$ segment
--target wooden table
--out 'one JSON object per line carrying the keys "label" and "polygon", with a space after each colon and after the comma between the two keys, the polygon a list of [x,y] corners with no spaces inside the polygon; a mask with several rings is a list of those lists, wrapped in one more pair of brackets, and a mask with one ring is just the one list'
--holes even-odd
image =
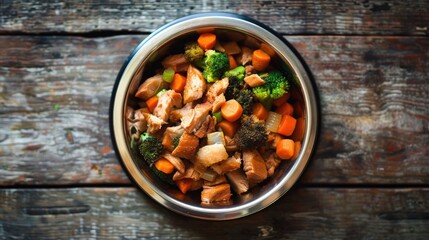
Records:
{"label": "wooden table", "polygon": [[[408,1],[286,1],[194,1],[146,1],[142,4],[135,1],[83,1],[77,2],[45,1],[4,1],[0,2],[0,239],[117,239],[155,238],[160,239],[344,239],[429,239],[429,2],[424,0]],[[297,185],[278,201],[261,212],[236,220],[216,222],[193,219],[176,214],[162,207],[133,185],[123,170],[112,148],[108,122],[109,101],[116,76],[123,62],[135,46],[154,30],[173,19],[193,13],[217,10],[245,14],[270,26],[282,34],[299,51],[311,70],[318,88],[322,117],[321,131],[315,154]]]}

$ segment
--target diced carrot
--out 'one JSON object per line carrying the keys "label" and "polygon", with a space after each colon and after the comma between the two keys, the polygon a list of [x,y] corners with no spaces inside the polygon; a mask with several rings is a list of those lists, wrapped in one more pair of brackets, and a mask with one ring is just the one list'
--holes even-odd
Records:
{"label": "diced carrot", "polygon": [[224,134],[225,135],[231,138],[233,138],[238,128],[238,126],[237,122],[231,122],[223,120],[217,124],[222,130]]}
{"label": "diced carrot", "polygon": [[295,128],[297,120],[291,116],[289,115],[283,115],[278,128],[277,132],[285,136],[291,136]]}
{"label": "diced carrot", "polygon": [[297,120],[296,124],[295,129],[292,135],[292,139],[294,139],[296,141],[302,141],[304,135],[305,129],[305,118],[303,117],[299,117],[301,118],[297,118]]}
{"label": "diced carrot", "polygon": [[229,62],[230,68],[228,69],[233,69],[237,67],[238,66],[236,61],[234,57],[230,55],[228,55]]}
{"label": "diced carrot", "polygon": [[294,153],[292,157],[291,158],[292,160],[296,160],[298,156],[301,149],[301,142],[299,141],[295,141],[294,144]]}
{"label": "diced carrot", "polygon": [[234,122],[240,118],[243,112],[243,109],[241,105],[234,99],[230,99],[223,104],[221,108],[221,113],[223,118],[230,122]]}
{"label": "diced carrot", "polygon": [[253,50],[252,59],[252,64],[256,71],[263,71],[267,68],[270,63],[270,61],[271,57],[261,49],[259,49],[254,51]]}
{"label": "diced carrot", "polygon": [[194,181],[193,179],[189,178],[182,178],[184,179],[176,180],[175,182],[178,187],[179,188],[181,192],[185,194],[186,192],[190,190]]}
{"label": "diced carrot", "polygon": [[279,98],[274,100],[273,103],[274,105],[278,107],[283,105],[283,104],[287,102],[291,95],[291,94],[292,93],[288,92],[284,94],[283,95],[283,96]]}
{"label": "diced carrot", "polygon": [[216,35],[212,33],[202,33],[197,40],[198,43],[201,48],[205,50],[212,49],[216,44]]}
{"label": "diced carrot", "polygon": [[152,114],[154,110],[157,105],[158,101],[158,97],[157,96],[153,96],[147,100],[146,103],[147,107]]}
{"label": "diced carrot", "polygon": [[174,171],[175,167],[174,166],[171,162],[166,159],[162,158],[161,158],[154,163],[155,168],[162,172],[166,174],[170,174]]}
{"label": "diced carrot", "polygon": [[284,160],[289,159],[291,159],[294,154],[295,147],[295,143],[293,140],[289,139],[283,139],[279,141],[276,146],[276,153],[279,158]]}
{"label": "diced carrot", "polygon": [[168,151],[172,152],[174,150],[173,147],[173,141],[170,135],[169,134],[165,134],[164,138],[163,136],[162,144]]}
{"label": "diced carrot", "polygon": [[258,119],[262,120],[266,120],[268,117],[269,111],[260,103],[258,102],[254,104],[252,108],[252,114],[256,116]]}
{"label": "diced carrot", "polygon": [[170,88],[175,91],[180,93],[183,92],[184,88],[186,84],[186,77],[178,73],[175,73],[172,81],[170,85]]}
{"label": "diced carrot", "polygon": [[260,45],[260,49],[264,51],[266,53],[271,57],[275,57],[276,55],[275,51],[267,44],[265,43],[261,43]]}
{"label": "diced carrot", "polygon": [[285,103],[277,108],[276,108],[275,112],[280,114],[283,115],[291,115],[291,117],[294,111],[294,109],[292,105],[293,104],[291,104],[287,102]]}

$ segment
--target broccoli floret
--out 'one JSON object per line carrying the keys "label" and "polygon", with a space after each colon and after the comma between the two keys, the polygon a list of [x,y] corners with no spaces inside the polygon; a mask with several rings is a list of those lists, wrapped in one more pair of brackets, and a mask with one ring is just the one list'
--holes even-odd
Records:
{"label": "broccoli floret", "polygon": [[243,109],[243,114],[248,115],[250,115],[252,111],[253,99],[253,92],[249,89],[244,89],[239,92],[239,96],[236,98],[237,102],[239,102]]}
{"label": "broccoli floret", "polygon": [[281,72],[277,71],[272,71],[268,73],[268,76],[263,78],[266,84],[253,88],[253,92],[259,101],[268,109],[270,109],[272,104],[273,100],[282,97],[289,89],[289,83],[286,78]]}
{"label": "broccoli floret", "polygon": [[245,67],[243,66],[239,66],[235,68],[227,71],[225,72],[224,77],[235,77],[242,82],[245,76]]}
{"label": "broccoli floret", "polygon": [[150,169],[156,177],[157,177],[162,181],[169,184],[173,185],[174,184],[173,177],[174,173],[169,174],[163,173],[165,172],[159,171],[154,165],[150,167]]}
{"label": "broccoli floret", "polygon": [[164,151],[164,147],[159,139],[146,132],[140,135],[141,142],[139,146],[139,151],[141,155],[142,155],[144,159],[149,165],[150,166],[159,158]]}
{"label": "broccoli floret", "polygon": [[268,134],[263,124],[260,123],[253,115],[251,116],[244,115],[241,121],[241,125],[238,130],[236,136],[236,142],[238,147],[243,150],[250,149],[254,149],[264,145],[268,139]]}
{"label": "broccoli floret", "polygon": [[189,62],[193,63],[198,62],[203,59],[204,55],[204,50],[195,42],[190,42],[185,45],[185,54],[184,52],[185,57]]}
{"label": "broccoli floret", "polygon": [[241,81],[235,77],[234,76],[228,78],[229,82],[228,86],[224,93],[226,100],[235,99],[239,97],[240,95],[241,90],[243,89],[244,83],[245,82]]}
{"label": "broccoli floret", "polygon": [[226,54],[221,52],[217,52],[213,50],[209,50],[205,52],[206,57],[204,59],[204,64],[205,64],[203,72],[203,77],[210,83],[220,79],[223,75],[229,68],[229,60]]}

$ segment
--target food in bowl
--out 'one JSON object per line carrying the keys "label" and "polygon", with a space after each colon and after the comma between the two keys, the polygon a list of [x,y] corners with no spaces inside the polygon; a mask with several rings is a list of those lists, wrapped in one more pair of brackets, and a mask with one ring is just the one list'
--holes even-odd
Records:
{"label": "food in bowl", "polygon": [[[318,126],[318,115],[317,101],[309,73],[304,64],[288,42],[270,28],[250,18],[241,15],[226,13],[201,13],[180,18],[158,29],[143,40],[130,55],[119,72],[112,94],[110,110],[110,126],[114,148],[127,174],[148,196],[169,209],[187,216],[210,220],[222,220],[239,218],[256,212],[270,205],[282,196],[295,184],[309,160],[315,144]],[[240,147],[245,144],[244,138],[237,138],[240,129],[241,135],[255,133],[254,129],[267,129],[270,121],[274,127],[279,118],[275,113],[285,115],[293,109],[290,116],[297,121],[291,136],[285,136],[275,130],[263,131],[249,139],[247,143],[267,138],[267,142],[260,147],[252,146],[250,150]],[[265,82],[276,75],[286,77],[289,89],[280,99],[257,98],[256,88],[263,89],[260,78]],[[204,72],[204,59],[211,53],[225,53],[231,63],[226,71],[220,75]],[[154,157],[153,163],[145,161],[140,151],[141,140],[155,139],[156,145],[163,145],[157,155],[155,147],[149,151],[142,151],[148,159]],[[246,176],[247,168],[243,160],[256,155],[258,160],[250,163],[257,168],[265,165],[267,178],[263,173]],[[164,122],[164,111],[154,111],[159,102],[163,103],[168,98],[174,104]],[[206,43],[198,44],[199,35],[211,33],[217,37],[213,47]],[[256,68],[250,58],[255,50],[261,50],[270,57],[268,62],[264,53],[256,52],[262,60]],[[182,181],[175,182],[180,175],[173,178],[179,168],[185,174],[196,173]],[[192,126],[196,116],[203,123],[189,133],[181,128]],[[243,189],[234,186],[230,179],[237,180],[241,177],[246,177]],[[190,86],[196,91],[184,91],[189,76],[197,76],[191,81],[197,84]],[[232,100],[232,111],[226,111],[221,95],[222,91],[226,102]],[[153,171],[159,169],[173,169],[172,174],[161,174],[161,178]],[[277,152],[273,145],[282,138],[282,149],[290,150]],[[183,57],[186,51],[193,53],[197,58]],[[301,151],[291,151],[292,142]],[[224,161],[226,150],[228,165],[220,166]],[[276,167],[266,167],[270,160],[272,165],[279,163]],[[237,113],[238,105],[243,109],[241,115]],[[229,81],[230,76],[241,81]],[[180,189],[189,188],[184,195]],[[252,104],[250,108],[245,104],[246,100]],[[159,161],[158,154],[162,154],[163,161]],[[286,131],[291,128],[283,128],[280,132]],[[223,196],[216,196],[211,193],[218,193]],[[224,55],[215,54],[221,59]],[[220,108],[213,111],[213,106]],[[190,118],[185,112],[191,113]],[[197,156],[201,161],[196,162]],[[227,174],[228,167],[232,168]],[[158,95],[158,99],[151,97]],[[200,86],[205,85],[205,90]]]}
{"label": "food in bowl", "polygon": [[144,76],[141,83],[133,94],[133,99],[127,107],[125,121],[127,125],[130,148],[136,161],[145,163],[157,180],[176,187],[181,193],[198,192],[202,206],[213,206],[233,204],[233,195],[243,195],[273,176],[282,162],[295,160],[300,152],[304,132],[305,113],[301,93],[293,72],[277,55],[275,51],[267,44],[258,42],[241,34],[229,34],[223,31],[208,30],[194,34],[183,42],[176,42],[166,55],[151,64],[150,75]]}

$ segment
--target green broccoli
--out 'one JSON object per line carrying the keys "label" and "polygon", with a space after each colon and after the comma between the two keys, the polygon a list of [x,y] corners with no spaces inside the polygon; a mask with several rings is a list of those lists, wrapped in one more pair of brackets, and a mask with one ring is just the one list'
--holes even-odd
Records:
{"label": "green broccoli", "polygon": [[263,78],[266,84],[253,88],[253,92],[258,100],[268,109],[270,109],[272,104],[273,100],[277,99],[283,96],[289,89],[289,83],[286,78],[281,72],[277,71],[272,71],[268,73],[268,76]]}
{"label": "green broccoli", "polygon": [[229,83],[227,88],[224,93],[226,100],[235,99],[239,97],[240,95],[241,90],[242,90],[244,85],[244,81],[240,81],[237,77],[233,76],[232,77],[228,77]]}
{"label": "green broccoli", "polygon": [[204,58],[204,50],[199,46],[197,42],[190,42],[185,45],[185,54],[184,52],[185,57],[188,61],[192,63],[199,62]]}
{"label": "green broccoli", "polygon": [[224,77],[236,77],[239,81],[243,81],[243,80],[245,76],[245,67],[243,66],[239,66],[235,68],[227,71],[225,72]]}
{"label": "green broccoli", "polygon": [[204,63],[203,77],[210,83],[220,79],[223,75],[229,68],[229,60],[226,54],[221,52],[217,52],[213,50],[207,50],[205,54]]}
{"label": "green broccoli", "polygon": [[236,138],[236,142],[238,147],[243,150],[250,149],[254,149],[264,145],[268,139],[268,134],[263,124],[259,122],[255,116],[251,115],[252,116],[243,115],[241,121],[241,125],[237,131]]}
{"label": "green broccoli", "polygon": [[170,174],[167,174],[161,171],[159,171],[154,165],[150,167],[150,169],[156,177],[157,177],[162,181],[169,184],[173,185],[174,183],[173,178],[174,172]]}
{"label": "green broccoli", "polygon": [[139,151],[141,155],[142,155],[144,159],[149,165],[150,166],[152,166],[155,161],[159,158],[164,151],[164,147],[159,139],[146,132],[140,135],[141,142],[139,146]]}
{"label": "green broccoli", "polygon": [[243,114],[248,115],[250,115],[252,111],[253,101],[253,92],[249,89],[244,89],[239,92],[239,96],[236,98],[237,102],[239,102],[243,109]]}

